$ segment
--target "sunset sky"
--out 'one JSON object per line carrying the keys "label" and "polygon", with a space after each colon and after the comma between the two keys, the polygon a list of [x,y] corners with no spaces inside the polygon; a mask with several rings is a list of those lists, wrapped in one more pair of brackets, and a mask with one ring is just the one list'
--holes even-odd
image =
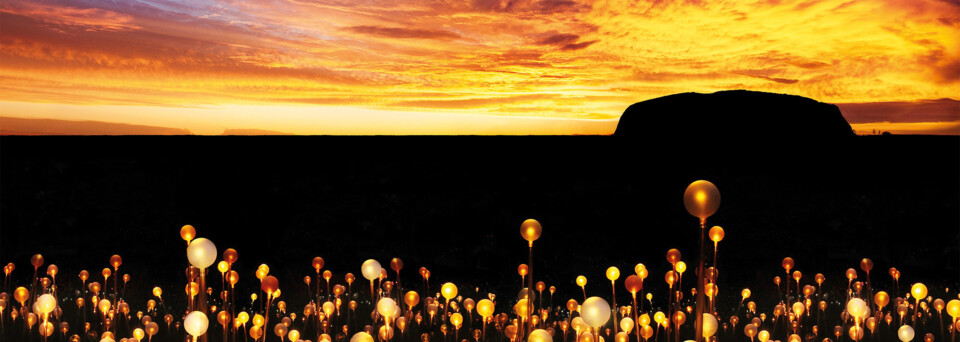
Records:
{"label": "sunset sky", "polygon": [[221,134],[226,130],[249,129],[297,134],[611,134],[622,111],[632,103],[680,92],[743,89],[795,94],[838,105],[858,134],[876,130],[897,133],[960,134],[960,5],[957,0],[483,0],[461,1],[391,0],[120,0],[4,1],[0,5],[0,117],[98,121],[185,129],[194,134]]}

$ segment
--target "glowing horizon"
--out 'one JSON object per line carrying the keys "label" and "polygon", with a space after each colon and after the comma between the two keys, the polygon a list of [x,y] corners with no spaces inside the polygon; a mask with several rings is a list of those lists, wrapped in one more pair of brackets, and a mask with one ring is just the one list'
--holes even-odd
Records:
{"label": "glowing horizon", "polygon": [[632,103],[675,93],[746,89],[799,95],[838,105],[857,131],[877,129],[897,133],[960,134],[960,5],[944,0],[801,1],[780,0],[676,1],[473,0],[455,2],[298,0],[200,1],[152,0],[116,3],[90,0],[14,1],[0,3],[0,107],[5,117],[87,120],[179,128],[202,134],[217,134],[230,129],[255,129],[296,134],[611,134],[619,115]]}

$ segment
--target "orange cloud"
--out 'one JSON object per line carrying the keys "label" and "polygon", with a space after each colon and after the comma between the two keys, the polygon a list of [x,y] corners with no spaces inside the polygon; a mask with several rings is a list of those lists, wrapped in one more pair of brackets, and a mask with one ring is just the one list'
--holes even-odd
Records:
{"label": "orange cloud", "polygon": [[945,122],[960,121],[960,100],[944,99],[903,102],[845,103],[836,103],[846,119],[851,124],[887,122],[899,123],[914,122]]}
{"label": "orange cloud", "polygon": [[0,13],[11,14],[34,18],[49,24],[57,26],[73,26],[89,31],[118,31],[139,29],[139,26],[132,24],[134,16],[100,8],[83,8],[22,1],[12,0],[4,2],[0,9]]}
{"label": "orange cloud", "polygon": [[[17,0],[0,2],[0,100],[24,103],[181,108],[183,122],[194,120],[185,108],[212,106],[333,106],[347,113],[358,109],[397,112],[423,111],[508,117],[522,116],[560,119],[615,118],[633,102],[680,92],[707,92],[738,88],[800,95],[847,106],[852,123],[952,122],[959,109],[942,104],[932,116],[927,100],[957,97],[960,87],[960,4],[938,0],[709,1],[633,0],[477,0],[461,2],[301,0],[223,2],[211,0],[147,0],[131,2]],[[269,130],[300,133],[286,126]]]}
{"label": "orange cloud", "polygon": [[433,30],[411,29],[363,25],[361,26],[352,26],[345,29],[348,31],[382,37],[395,38],[411,38],[432,39],[449,40],[462,38],[461,36],[453,32],[441,30]]}

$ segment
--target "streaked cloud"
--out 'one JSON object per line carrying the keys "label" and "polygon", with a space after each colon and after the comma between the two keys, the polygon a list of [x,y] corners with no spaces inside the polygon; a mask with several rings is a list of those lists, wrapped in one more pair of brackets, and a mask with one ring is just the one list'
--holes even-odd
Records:
{"label": "streaked cloud", "polygon": [[453,32],[442,30],[433,30],[413,29],[386,27],[362,25],[363,26],[354,26],[346,28],[348,31],[376,36],[392,38],[411,38],[432,39],[449,40],[462,38],[461,36]]}
{"label": "streaked cloud", "polygon": [[134,19],[132,15],[120,13],[99,8],[82,8],[52,4],[39,3],[11,0],[4,3],[0,8],[0,13],[10,14],[33,18],[55,27],[62,27],[67,26],[80,28],[89,31],[115,31],[140,29],[140,27],[131,23]]}
{"label": "streaked cloud", "polygon": [[945,99],[926,100],[907,102],[902,101],[896,102],[850,103],[836,103],[849,123],[890,122],[900,123],[909,122],[945,122],[960,121],[960,100]]}

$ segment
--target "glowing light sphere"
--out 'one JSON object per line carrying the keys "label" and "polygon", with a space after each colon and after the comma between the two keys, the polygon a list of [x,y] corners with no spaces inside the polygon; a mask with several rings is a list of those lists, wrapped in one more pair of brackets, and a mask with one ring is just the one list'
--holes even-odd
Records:
{"label": "glowing light sphere", "polygon": [[31,257],[31,265],[36,269],[38,269],[44,263],[44,259],[42,255],[40,254],[36,254]]}
{"label": "glowing light sphere", "polygon": [[378,279],[382,272],[382,268],[379,262],[373,259],[369,259],[364,261],[361,267],[362,274],[364,278],[372,282],[373,280]]}
{"label": "glowing light sphere", "polygon": [[298,330],[290,330],[287,335],[290,341],[295,342],[299,341],[300,334]]}
{"label": "glowing light sphere", "polygon": [[57,300],[53,295],[49,294],[44,294],[39,297],[36,302],[37,307],[42,314],[48,314],[52,312],[57,306]]}
{"label": "glowing light sphere", "polygon": [[641,335],[644,339],[648,339],[652,337],[654,333],[654,331],[652,327],[648,325],[644,326],[642,326],[640,330]]}
{"label": "glowing light sphere", "polygon": [[30,293],[29,295],[29,290],[22,286],[17,288],[14,292],[14,298],[19,302],[22,304],[28,299],[29,299]]}
{"label": "glowing light sphere", "polygon": [[670,270],[665,274],[664,278],[668,285],[672,286],[672,285],[676,283],[679,277],[676,271]]}
{"label": "glowing light sphere", "polygon": [[704,221],[716,212],[720,203],[720,193],[714,184],[705,180],[697,180],[689,185],[684,192],[684,204],[687,211],[693,216],[697,217],[702,221]]}
{"label": "glowing light sphere", "polygon": [[899,339],[903,342],[907,342],[911,341],[914,337],[915,336],[915,332],[913,328],[909,325],[903,325],[898,329],[897,334]]}
{"label": "glowing light sphere", "polygon": [[960,318],[960,300],[956,299],[954,299],[949,301],[946,305],[946,307],[948,314],[956,320],[956,319]]}
{"label": "glowing light sphere", "polygon": [[159,325],[154,322],[150,322],[145,325],[145,331],[147,335],[151,338],[159,332]]}
{"label": "glowing light sphere", "polygon": [[265,276],[261,281],[261,290],[268,294],[272,294],[278,290],[279,284],[277,278],[273,276]]}
{"label": "glowing light sphere", "polygon": [[118,255],[112,255],[110,259],[110,265],[114,267],[116,270],[122,263],[122,258]]}
{"label": "glowing light sphere", "polygon": [[938,298],[939,299],[935,299],[933,303],[934,308],[938,311],[938,313],[942,314],[942,311],[945,306],[945,304],[943,300]]}
{"label": "glowing light sphere", "polygon": [[718,243],[723,240],[723,239],[725,235],[723,228],[719,226],[714,226],[709,230],[708,234],[710,238],[714,243]]}
{"label": "glowing light sphere", "polygon": [[537,220],[531,219],[526,219],[521,225],[521,229],[520,234],[525,240],[529,242],[529,246],[532,247],[533,241],[537,240],[541,236],[542,228],[540,224]]}
{"label": "glowing light sphere", "polygon": [[761,342],[765,342],[769,340],[770,334],[767,330],[760,330],[757,336],[759,341]]}
{"label": "glowing light sphere", "polygon": [[381,315],[385,317],[393,317],[395,318],[398,311],[398,307],[396,303],[393,299],[388,297],[385,297],[380,299],[377,305],[377,312]]}
{"label": "glowing light sphere", "polygon": [[672,265],[674,265],[681,260],[681,254],[679,250],[674,248],[669,250],[668,249],[666,256],[667,261]]}
{"label": "glowing light sphere", "polygon": [[336,304],[332,303],[334,302],[326,301],[321,307],[322,311],[328,316],[329,316],[334,312],[336,308]]}
{"label": "glowing light sphere", "polygon": [[708,313],[704,313],[702,321],[703,326],[702,331],[704,337],[708,338],[714,335],[718,328],[718,322],[715,316]]}
{"label": "glowing light sphere", "polygon": [[263,331],[261,327],[257,326],[254,326],[249,329],[249,336],[255,340],[258,340],[262,335],[263,337]]}
{"label": "glowing light sphere", "polygon": [[872,260],[868,258],[863,258],[860,262],[860,268],[865,272],[869,274],[873,267],[874,266]]}
{"label": "glowing light sphere", "polygon": [[520,299],[514,307],[514,311],[518,316],[525,317],[529,317],[530,313],[529,310],[528,301],[525,297],[524,299]]}
{"label": "glowing light sphere", "polygon": [[583,319],[586,324],[592,327],[597,328],[604,325],[609,321],[611,314],[611,309],[609,304],[603,299],[599,297],[590,297],[585,300],[581,307],[580,312]]}
{"label": "glowing light sphere", "polygon": [[752,340],[754,336],[756,336],[758,332],[757,327],[751,323],[750,324],[746,324],[744,328],[744,334]]}
{"label": "glowing light sphere", "polygon": [[816,289],[811,285],[805,285],[803,288],[803,292],[805,296],[809,297],[811,295],[815,293]]}
{"label": "glowing light sphere", "polygon": [[610,266],[606,271],[605,274],[608,280],[613,281],[617,280],[620,276],[620,272],[618,268],[614,266]]}
{"label": "glowing light sphere", "polygon": [[915,283],[911,288],[911,295],[918,300],[920,300],[926,297],[928,292],[927,287],[922,283]]}
{"label": "glowing light sphere", "polygon": [[110,310],[111,305],[110,301],[106,299],[101,299],[98,303],[97,307],[100,309],[101,313],[105,313]]}
{"label": "glowing light sphere", "polygon": [[794,260],[790,257],[785,257],[782,262],[782,266],[788,273],[795,265],[795,264]]}
{"label": "glowing light sphere", "polygon": [[420,298],[417,292],[413,291],[410,291],[405,294],[404,299],[405,303],[411,308],[419,303],[420,299]]}
{"label": "glowing light sphere", "polygon": [[537,329],[532,331],[529,336],[527,342],[553,342],[553,337],[547,330],[541,329]]}
{"label": "glowing light sphere", "polygon": [[55,328],[53,324],[51,322],[47,321],[48,322],[43,322],[38,328],[41,335],[45,337],[48,337],[53,334]]}
{"label": "glowing light sphere", "polygon": [[450,321],[453,326],[458,329],[460,328],[463,322],[462,314],[458,313],[454,313],[454,314],[450,316]]}
{"label": "glowing light sphere", "polygon": [[195,238],[196,234],[196,232],[195,228],[191,225],[185,225],[181,228],[180,233],[180,237],[184,240],[189,244],[191,240]]}
{"label": "glowing light sphere", "polygon": [[675,265],[676,272],[683,273],[686,271],[687,267],[684,261],[678,261]]}
{"label": "glowing light sphere", "polygon": [[578,336],[577,342],[599,342],[597,339],[591,332],[585,331]]}
{"label": "glowing light sphere", "polygon": [[446,283],[444,283],[441,288],[441,292],[442,296],[448,300],[449,300],[456,297],[458,292],[458,289],[456,285],[450,282]]}
{"label": "glowing light sphere", "polygon": [[620,326],[621,330],[629,334],[632,330],[635,325],[636,325],[632,318],[628,317],[624,317],[620,322]]}
{"label": "glowing light sphere", "polygon": [[641,327],[646,325],[650,325],[650,315],[645,313],[637,317],[637,323],[640,324]]}
{"label": "glowing light sphere", "polygon": [[673,321],[678,327],[684,324],[686,319],[686,314],[683,313],[683,311],[676,311],[673,316]]}
{"label": "glowing light sphere", "polygon": [[395,271],[396,272],[398,272],[403,268],[404,264],[402,260],[403,259],[397,258],[396,257],[391,259],[390,264],[391,269]]}
{"label": "glowing light sphere", "polygon": [[638,263],[635,267],[635,271],[636,275],[640,277],[641,281],[645,279],[649,276],[649,272],[646,268],[644,264],[640,263]]}
{"label": "glowing light sphere", "polygon": [[845,274],[849,281],[853,281],[852,280],[857,278],[857,272],[853,268],[849,268],[846,272]]}
{"label": "glowing light sphere", "polygon": [[852,316],[858,320],[861,320],[865,318],[868,310],[866,302],[859,298],[852,298],[846,305],[847,312]]}
{"label": "glowing light sphere", "polygon": [[224,252],[222,256],[222,259],[231,265],[237,261],[238,259],[238,254],[236,250],[232,248],[227,248]]}
{"label": "glowing light sphere", "polygon": [[202,312],[198,311],[194,311],[189,314],[185,317],[183,326],[185,330],[192,336],[197,337],[203,335],[206,331],[208,327],[209,322],[207,316]]}
{"label": "glowing light sphere", "polygon": [[635,295],[638,291],[642,290],[643,286],[643,280],[639,276],[635,275],[629,275],[625,280],[624,284],[627,290]]}
{"label": "glowing light sphere", "polygon": [[210,266],[215,262],[217,255],[217,251],[213,242],[205,238],[196,238],[191,241],[187,249],[187,256],[190,264],[202,270]]}
{"label": "glowing light sphere", "polygon": [[351,337],[350,342],[374,342],[373,336],[366,332],[358,332]]}
{"label": "glowing light sphere", "polygon": [[581,275],[576,278],[576,284],[581,287],[584,287],[587,283],[587,279],[585,276]]}
{"label": "glowing light sphere", "polygon": [[745,288],[741,291],[741,295],[744,300],[750,298],[751,294],[751,292],[749,288]]}
{"label": "glowing light sphere", "polygon": [[[707,296],[714,297],[718,294],[719,290],[718,286],[715,284],[711,282],[704,285],[704,292]],[[691,290],[695,296],[695,289],[691,289]]]}

